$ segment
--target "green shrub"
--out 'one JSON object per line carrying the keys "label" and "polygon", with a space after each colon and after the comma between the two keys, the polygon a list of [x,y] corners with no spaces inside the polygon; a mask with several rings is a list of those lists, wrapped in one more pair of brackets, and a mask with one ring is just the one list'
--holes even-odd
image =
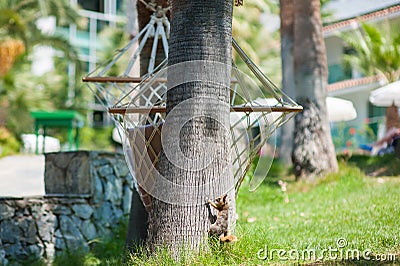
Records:
{"label": "green shrub", "polygon": [[112,133],[113,127],[99,128],[83,127],[80,131],[80,142],[81,140],[80,148],[90,150],[106,150],[110,151],[113,150]]}
{"label": "green shrub", "polygon": [[16,138],[5,128],[4,127],[0,127],[0,157],[2,157],[17,153],[19,151],[20,145]]}

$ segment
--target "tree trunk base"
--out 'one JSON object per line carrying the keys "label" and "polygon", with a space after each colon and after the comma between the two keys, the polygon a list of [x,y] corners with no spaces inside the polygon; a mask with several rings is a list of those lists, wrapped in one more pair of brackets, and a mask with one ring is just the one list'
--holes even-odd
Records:
{"label": "tree trunk base", "polygon": [[317,103],[307,98],[299,98],[297,102],[303,106],[303,111],[295,116],[295,124],[294,143],[292,157],[295,175],[297,179],[304,179],[308,181],[313,181],[318,176],[326,172],[332,172],[337,171],[338,167],[332,142],[327,141],[327,134],[330,134],[329,127],[321,121],[320,109]]}
{"label": "tree trunk base", "polygon": [[128,231],[126,241],[126,245],[129,251],[135,254],[145,242],[147,238],[148,220],[148,214],[141,200],[140,196],[134,188],[132,195],[131,206],[131,210],[130,214]]}

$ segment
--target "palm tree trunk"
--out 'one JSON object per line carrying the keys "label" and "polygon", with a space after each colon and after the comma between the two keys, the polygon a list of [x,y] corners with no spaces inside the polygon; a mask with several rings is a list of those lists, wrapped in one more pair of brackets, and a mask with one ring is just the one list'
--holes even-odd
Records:
{"label": "palm tree trunk", "polygon": [[[280,29],[281,39],[281,50],[282,72],[282,86],[283,90],[290,98],[294,99],[296,98],[294,77],[294,63],[293,54],[294,32],[294,0],[280,0],[280,13],[281,25]],[[294,126],[294,120],[291,119],[281,127],[281,136],[279,150],[279,156],[280,160],[288,165],[291,165],[291,156],[293,148]]]}
{"label": "palm tree trunk", "polygon": [[303,112],[299,113],[295,118],[295,123],[294,146],[292,156],[294,167],[296,177],[311,179],[325,172],[336,171],[338,167],[330,131],[326,107],[327,67],[325,48],[322,32],[322,24],[320,16],[320,0],[305,0],[303,1],[294,1],[294,59],[295,81],[297,97],[297,102],[304,107]]}
{"label": "palm tree trunk", "polygon": [[[169,188],[165,187],[154,197],[149,217],[149,233],[148,244],[153,248],[162,245],[168,246],[174,255],[179,255],[181,247],[197,250],[206,243],[207,232],[211,224],[208,218],[207,198],[219,196],[227,192],[231,200],[231,205],[235,207],[233,186],[234,180],[230,171],[229,110],[229,97],[231,54],[232,1],[220,0],[199,1],[185,0],[172,0],[172,9],[171,34],[170,38],[167,104],[167,118],[163,128],[163,148],[158,166],[161,176],[172,184]],[[217,72],[225,75],[218,75],[218,82],[211,82]]]}
{"label": "palm tree trunk", "polygon": [[387,107],[386,112],[386,132],[393,128],[400,128],[400,124],[398,111],[398,107],[393,103],[391,106]]}

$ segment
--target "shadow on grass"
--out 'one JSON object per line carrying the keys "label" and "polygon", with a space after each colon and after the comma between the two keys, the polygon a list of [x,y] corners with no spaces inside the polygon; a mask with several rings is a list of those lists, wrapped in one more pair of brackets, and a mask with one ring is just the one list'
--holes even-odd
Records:
{"label": "shadow on grass", "polygon": [[385,176],[400,176],[400,158],[396,157],[393,155],[376,156],[360,155],[353,155],[349,158],[345,158],[344,156],[338,156],[338,160],[348,161],[346,162],[350,165],[353,165],[359,168],[365,175],[370,176],[376,177]]}
{"label": "shadow on grass", "polygon": [[[382,156],[358,155],[353,155],[349,157],[345,155],[338,155],[338,161],[342,161],[350,166],[354,166],[360,169],[361,172],[368,176],[378,177],[385,176],[400,176],[400,158],[390,154]],[[265,170],[259,172],[265,172],[266,176],[263,183],[272,186],[279,186],[277,181],[282,180],[288,183],[295,182],[292,169],[277,159],[274,159],[270,168],[265,167]],[[257,165],[258,160],[256,159],[253,163],[253,170],[256,164],[258,168],[265,166]]]}

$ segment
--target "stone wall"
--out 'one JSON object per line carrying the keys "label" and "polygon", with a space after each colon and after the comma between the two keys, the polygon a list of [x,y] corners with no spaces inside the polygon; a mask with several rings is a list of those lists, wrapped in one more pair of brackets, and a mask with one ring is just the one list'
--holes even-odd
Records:
{"label": "stone wall", "polygon": [[20,260],[37,257],[43,257],[51,260],[58,251],[79,249],[88,251],[91,240],[108,235],[113,227],[116,227],[121,219],[129,215],[133,185],[133,180],[127,167],[123,156],[119,154],[79,151],[81,152],[54,153],[46,154],[45,175],[45,188],[46,194],[42,197],[8,198],[0,198],[0,265],[5,265],[11,260]]}

